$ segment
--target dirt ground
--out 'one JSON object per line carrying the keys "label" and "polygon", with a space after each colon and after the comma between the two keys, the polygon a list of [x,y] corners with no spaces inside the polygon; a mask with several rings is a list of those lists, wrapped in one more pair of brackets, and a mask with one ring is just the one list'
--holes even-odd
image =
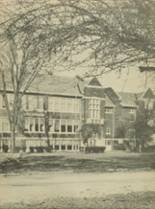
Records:
{"label": "dirt ground", "polygon": [[[97,205],[104,200],[104,199],[110,201],[105,204],[112,204],[111,201],[116,203],[116,202],[121,200],[122,204],[128,208],[131,206],[131,199],[134,199],[135,204],[135,208],[139,207],[139,209],[144,208],[148,208],[152,209],[152,200],[155,204],[155,171],[139,171],[135,172],[99,173],[83,173],[61,172],[57,172],[37,173],[21,175],[9,175],[11,176],[1,175],[0,178],[0,208],[4,209],[8,207],[13,208],[22,208],[26,209],[27,206],[32,206],[36,208],[43,208],[39,207],[44,203],[44,208],[52,208],[57,205],[58,206],[61,202],[61,207],[55,207],[58,208],[70,207],[68,205],[70,201],[73,202],[76,207],[77,208],[81,207],[81,203],[78,201],[82,201],[83,207],[86,202],[91,203],[93,199],[97,200]],[[141,203],[142,197],[145,198],[147,207],[142,207]],[[64,201],[65,199],[69,201],[67,202]],[[119,208],[125,208],[121,206],[120,206]],[[63,200],[64,204],[62,204]]]}
{"label": "dirt ground", "polygon": [[[1,155],[0,161],[1,171],[6,171],[0,173],[0,209],[81,209],[155,209],[155,175],[154,164],[155,162],[154,153],[150,154],[122,153],[117,152],[97,155],[73,154],[70,153],[66,154],[60,153],[56,154],[31,154],[20,159],[19,156]],[[15,164],[18,167],[14,167]]]}

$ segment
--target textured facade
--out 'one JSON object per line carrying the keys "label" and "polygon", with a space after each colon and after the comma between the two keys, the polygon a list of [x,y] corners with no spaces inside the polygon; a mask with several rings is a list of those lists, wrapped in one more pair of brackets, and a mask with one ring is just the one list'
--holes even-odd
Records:
{"label": "textured facade", "polygon": [[[54,76],[50,76],[40,75],[34,82],[22,99],[22,111],[21,118],[22,131],[16,133],[16,146],[29,150],[31,148],[36,149],[39,147],[45,147],[49,146],[51,150],[68,151],[79,151],[84,145],[81,131],[83,126],[85,125],[93,127],[93,132],[88,142],[88,146],[110,146],[123,138],[134,138],[134,130],[132,126],[136,119],[137,105],[139,100],[146,104],[149,99],[150,108],[154,108],[155,104],[155,96],[152,90],[150,89],[143,93],[139,94],[120,92],[116,92],[111,88],[104,88],[96,78],[94,78],[89,82],[85,82],[77,77],[75,78],[69,78]],[[3,91],[1,87],[0,94],[0,145],[1,149],[4,144],[9,147],[11,137],[10,126],[7,115],[7,113],[3,99]],[[11,89],[9,89],[8,94],[9,102],[11,107],[13,100]]]}

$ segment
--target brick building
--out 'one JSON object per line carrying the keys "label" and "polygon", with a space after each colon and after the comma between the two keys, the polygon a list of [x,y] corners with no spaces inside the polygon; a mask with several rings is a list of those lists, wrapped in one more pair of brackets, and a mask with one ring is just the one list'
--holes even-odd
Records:
{"label": "brick building", "polygon": [[[155,102],[155,96],[152,90],[149,89],[145,92],[140,94],[121,92],[116,92],[111,88],[104,88],[98,80],[94,78],[89,82],[84,81],[78,77],[73,78],[47,75],[39,75],[35,80],[27,92],[22,98],[23,122],[22,132],[16,134],[16,147],[25,147],[28,151],[31,148],[37,149],[39,147],[47,147],[48,144],[52,150],[58,150],[79,151],[84,146],[81,134],[81,129],[84,124],[95,127],[94,131],[88,142],[89,146],[104,146],[108,149],[115,143],[121,142],[122,138],[134,138],[134,130],[131,128],[136,118],[137,105],[137,101],[142,101],[145,105],[149,99],[150,108],[154,108]],[[11,135],[9,122],[7,118],[7,114],[2,95],[3,91],[0,85],[0,146],[2,150],[4,144],[10,147],[10,139]],[[10,106],[12,102],[12,93],[11,89],[8,89],[8,95]],[[124,136],[122,136],[122,130],[127,129],[126,133],[124,130]]]}

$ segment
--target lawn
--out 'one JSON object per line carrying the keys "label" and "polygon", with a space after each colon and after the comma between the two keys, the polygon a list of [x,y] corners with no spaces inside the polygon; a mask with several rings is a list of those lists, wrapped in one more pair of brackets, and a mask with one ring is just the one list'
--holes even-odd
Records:
{"label": "lawn", "polygon": [[73,153],[55,153],[49,154],[51,153],[39,154],[26,154],[21,158],[17,157],[17,155],[5,154],[0,154],[0,173],[9,173],[13,172],[18,173],[38,171],[44,172],[49,171],[66,171],[70,170],[74,172],[114,172],[119,171],[142,170],[148,170],[155,169],[155,153],[138,153],[116,152],[109,152],[101,154],[95,154]]}

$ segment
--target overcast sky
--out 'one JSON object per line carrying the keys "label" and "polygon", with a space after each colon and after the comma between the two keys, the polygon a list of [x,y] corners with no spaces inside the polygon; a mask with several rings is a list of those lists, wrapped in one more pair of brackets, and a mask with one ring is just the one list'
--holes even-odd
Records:
{"label": "overcast sky", "polygon": [[[147,86],[146,83],[146,73],[140,73],[138,68],[138,64],[133,67],[128,66],[128,68],[123,70],[123,72],[119,74],[120,73],[113,72],[107,73],[103,75],[100,79],[101,83],[102,81],[103,86],[112,86],[115,90],[120,91],[129,91],[134,92],[132,91],[139,92],[144,91],[144,89],[150,87],[154,89],[155,91],[155,79],[153,82],[152,75],[149,73],[147,73],[147,77],[149,77],[147,80]],[[15,12],[16,8],[14,6],[16,1],[18,0],[0,0],[0,22],[4,21],[11,12]],[[72,72],[64,72],[60,74],[64,75],[73,76],[80,73],[83,70],[82,69]],[[28,0],[30,1],[32,0]]]}

